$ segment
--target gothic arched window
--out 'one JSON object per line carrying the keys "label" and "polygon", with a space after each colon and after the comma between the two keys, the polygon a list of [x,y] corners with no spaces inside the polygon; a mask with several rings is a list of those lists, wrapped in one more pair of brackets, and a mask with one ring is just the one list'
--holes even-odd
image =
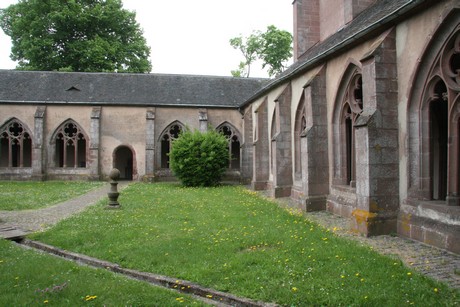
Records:
{"label": "gothic arched window", "polygon": [[431,201],[456,206],[460,206],[460,25],[457,18],[445,22],[446,26],[437,30],[436,39],[431,40],[420,60],[419,66],[414,79],[408,109],[408,176],[409,180],[408,195],[412,200]]}
{"label": "gothic arched window", "polygon": [[240,142],[238,134],[235,128],[229,124],[225,123],[218,127],[217,131],[225,136],[228,141],[229,155],[229,169],[240,169]]}
{"label": "gothic arched window", "polygon": [[0,129],[0,167],[31,167],[32,161],[32,142],[30,134],[23,124],[18,119],[12,119]]}
{"label": "gothic arched window", "polygon": [[333,124],[334,152],[334,180],[335,184],[344,185],[355,187],[356,179],[356,160],[355,125],[363,110],[363,101],[362,78],[359,67],[351,63],[345,72],[340,85],[335,104]]}
{"label": "gothic arched window", "polygon": [[87,143],[85,135],[82,129],[73,121],[70,120],[65,123],[56,131],[54,141],[55,139],[55,147],[56,151],[55,158],[55,164],[57,167],[68,168],[86,167],[86,159]]}
{"label": "gothic arched window", "polygon": [[184,129],[182,124],[181,124],[177,122],[170,125],[165,129],[160,138],[161,144],[161,151],[160,155],[161,159],[161,168],[169,168],[169,155],[173,141],[179,137],[180,132]]}
{"label": "gothic arched window", "polygon": [[294,151],[295,149],[294,158],[295,158],[294,165],[294,169],[295,179],[300,180],[302,176],[302,168],[301,157],[302,153],[301,146],[301,139],[304,135],[307,124],[306,117],[305,96],[303,93],[297,109],[296,114],[294,132]]}
{"label": "gothic arched window", "polygon": [[342,143],[345,149],[344,153],[346,162],[345,169],[346,167],[346,183],[352,186],[355,186],[356,174],[356,162],[355,143],[354,126],[359,116],[363,109],[362,95],[362,79],[361,74],[355,74],[349,84],[347,96],[343,103],[342,120]]}

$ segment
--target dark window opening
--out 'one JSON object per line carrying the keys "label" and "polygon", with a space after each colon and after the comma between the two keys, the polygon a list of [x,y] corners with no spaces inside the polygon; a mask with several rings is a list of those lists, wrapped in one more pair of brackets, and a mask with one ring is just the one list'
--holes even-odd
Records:
{"label": "dark window opening", "polygon": [[0,167],[31,167],[32,161],[32,143],[30,135],[26,131],[21,123],[15,120],[13,120],[0,131]]}
{"label": "dark window opening", "polygon": [[436,84],[435,89],[435,97],[430,104],[430,138],[431,182],[431,196],[433,200],[445,200],[447,195],[447,183],[448,171],[447,167],[448,151],[448,113],[447,90],[445,84],[441,81]]}
{"label": "dark window opening", "polygon": [[346,158],[346,175],[347,180],[346,183],[349,184],[354,180],[353,175],[353,163],[354,165],[353,156],[354,148],[353,135],[353,125],[350,112],[350,108],[349,107],[347,112],[349,115],[345,120],[345,124]]}
{"label": "dark window opening", "polygon": [[169,168],[169,161],[170,163],[169,155],[173,141],[179,137],[181,130],[182,132],[182,128],[179,124],[175,124],[166,129],[161,139],[161,168]]}
{"label": "dark window opening", "polygon": [[227,125],[223,125],[217,129],[219,133],[220,133],[225,136],[225,137],[228,141],[229,155],[229,169],[239,169],[240,167],[240,142],[235,132],[231,127]]}
{"label": "dark window opening", "polygon": [[75,123],[69,122],[59,129],[55,139],[56,161],[56,166],[65,168],[68,167],[78,168],[76,167],[85,168],[86,166],[86,152],[87,146],[85,137],[81,131],[81,130]]}

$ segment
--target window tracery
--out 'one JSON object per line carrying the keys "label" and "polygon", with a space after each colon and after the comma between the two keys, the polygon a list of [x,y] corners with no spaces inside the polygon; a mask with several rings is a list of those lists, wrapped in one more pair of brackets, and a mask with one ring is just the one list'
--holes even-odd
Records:
{"label": "window tracery", "polygon": [[228,124],[223,124],[217,128],[217,131],[225,136],[228,141],[229,157],[229,169],[240,169],[240,141],[237,133],[235,128],[234,128]]}
{"label": "window tracery", "polygon": [[160,139],[161,141],[161,168],[169,168],[169,155],[173,141],[179,137],[180,132],[184,129],[182,125],[179,123],[173,123],[165,129]]}
{"label": "window tracery", "polygon": [[62,125],[56,132],[55,142],[56,150],[56,166],[64,168],[82,168],[86,167],[86,152],[87,144],[85,135],[80,127],[74,121],[69,121]]}
{"label": "window tracery", "polygon": [[442,49],[428,76],[428,83],[422,103],[420,104],[421,126],[420,134],[422,153],[420,178],[429,178],[428,182],[422,183],[422,197],[435,201],[445,201],[451,196],[458,198],[460,181],[459,174],[459,150],[460,82],[460,31],[457,31],[447,42]]}
{"label": "window tracery", "polygon": [[0,130],[0,167],[31,167],[32,151],[32,142],[30,134],[23,124],[19,120],[13,119],[2,128]]}
{"label": "window tracery", "polygon": [[344,148],[343,153],[345,157],[346,183],[347,184],[354,187],[356,178],[356,165],[355,142],[354,126],[356,122],[363,110],[362,75],[356,71],[351,79],[351,80],[347,89],[347,93],[343,102],[342,113],[342,143]]}
{"label": "window tracery", "polygon": [[307,125],[306,115],[305,100],[304,94],[303,94],[296,113],[296,117],[294,137],[295,161],[294,168],[295,172],[295,178],[300,181],[302,174],[302,168],[301,157],[302,153],[301,146],[301,138],[305,136],[305,132]]}

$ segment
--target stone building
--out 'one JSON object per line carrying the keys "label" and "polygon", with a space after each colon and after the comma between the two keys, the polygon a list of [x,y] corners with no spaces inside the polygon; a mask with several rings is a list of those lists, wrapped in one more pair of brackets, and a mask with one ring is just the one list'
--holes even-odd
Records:
{"label": "stone building", "polygon": [[460,203],[459,199],[460,69],[460,1],[378,0],[294,0],[294,44],[295,62],[289,69],[265,86],[240,106],[244,114],[244,144],[254,144],[246,147],[246,154],[253,157],[252,185],[253,189],[267,189],[273,197],[290,196],[305,211],[326,210],[339,215],[351,218],[353,230],[367,236],[394,233],[460,253]]}
{"label": "stone building", "polygon": [[103,178],[113,166],[121,168],[124,177],[136,180],[169,177],[167,154],[172,139],[185,127],[203,129],[209,125],[226,133],[229,139],[229,153],[235,157],[228,170],[251,183],[254,190],[267,189],[273,197],[289,197],[305,211],[324,210],[352,219],[352,230],[367,236],[394,233],[460,253],[460,144],[460,0],[294,0],[294,64],[274,80],[238,79],[221,77],[149,75],[86,74],[0,71],[0,178]]}
{"label": "stone building", "polygon": [[178,137],[179,132],[184,129],[206,130],[210,127],[223,132],[229,140],[229,153],[233,158],[229,166],[228,175],[240,179],[240,166],[243,162],[241,151],[242,135],[242,116],[237,105],[252,95],[267,80],[205,76],[144,74],[73,73],[16,71],[0,71],[0,179],[105,179],[114,166],[120,170],[122,179],[141,180],[167,179],[171,177],[168,156],[172,140]]}

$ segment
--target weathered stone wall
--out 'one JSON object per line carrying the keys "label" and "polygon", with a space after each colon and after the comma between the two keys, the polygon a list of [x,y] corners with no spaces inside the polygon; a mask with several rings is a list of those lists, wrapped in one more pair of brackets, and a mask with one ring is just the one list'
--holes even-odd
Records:
{"label": "weathered stone wall", "polygon": [[[206,113],[205,127],[216,127],[223,123],[228,123],[237,129],[241,139],[239,143],[243,143],[242,115],[235,109],[164,108],[134,107],[126,106],[122,107],[110,106],[99,107],[89,106],[67,106],[50,104],[46,106],[36,106],[30,105],[22,106],[14,105],[8,106],[2,105],[0,115],[0,126],[12,118],[16,118],[26,126],[33,139],[32,145],[33,149],[32,167],[16,168],[2,168],[0,172],[0,179],[74,179],[91,180],[106,179],[111,169],[120,165],[128,168],[121,173],[126,176],[131,175],[133,180],[151,180],[159,176],[171,176],[169,169],[162,169],[160,161],[161,145],[160,138],[165,128],[177,121],[190,129],[198,129],[203,122],[202,113]],[[56,156],[53,137],[57,129],[68,120],[72,120],[81,128],[86,137],[86,167],[59,167],[56,163]],[[130,160],[123,164],[116,164],[117,152],[121,149],[125,151],[119,159],[129,159],[129,151],[132,155],[132,166],[126,165]]]}
{"label": "weathered stone wall", "polygon": [[[320,81],[307,85],[316,67],[289,80],[291,87],[290,120],[282,120],[287,111],[281,107],[286,96],[280,95],[287,86],[287,82],[275,88],[253,104],[254,135],[268,137],[269,143],[264,150],[268,150],[269,161],[264,162],[263,143],[255,139],[253,189],[264,187],[265,172],[257,167],[269,167],[269,174],[266,187],[274,198],[283,194],[278,192],[281,182],[287,182],[291,187],[291,197],[304,210],[326,209],[336,214],[351,218],[354,230],[364,235],[396,233],[459,253],[460,241],[460,206],[448,207],[446,202],[420,201],[412,197],[415,184],[426,186],[429,179],[413,172],[421,172],[419,164],[429,153],[429,148],[417,146],[421,134],[428,131],[419,131],[419,112],[410,112],[410,101],[414,91],[423,91],[428,81],[419,79],[416,75],[428,69],[417,67],[421,64],[428,66],[432,65],[424,62],[424,53],[429,52],[434,62],[438,59],[430,48],[443,45],[448,32],[452,32],[460,24],[448,20],[460,16],[455,8],[455,1],[444,1],[414,15],[407,20],[366,40],[357,41],[351,49],[335,55],[324,62],[324,86],[319,85]],[[353,180],[347,184],[345,179],[344,138],[341,104],[354,94],[349,87],[354,73],[362,77],[362,104],[352,128],[354,158],[353,165]],[[343,1],[337,6],[322,0],[321,21],[321,35],[321,40],[336,31],[347,17],[341,14],[350,14],[354,17],[374,1]],[[299,143],[296,138],[300,132],[298,118],[303,104],[308,105],[306,112],[306,130]],[[285,145],[290,147],[291,156],[290,161],[285,161],[280,150]],[[282,139],[279,134],[287,128],[291,130],[291,139]],[[456,203],[456,190],[448,198],[449,205]],[[442,36],[436,31],[439,27],[450,28]],[[458,161],[449,161],[453,167],[458,168]],[[326,150],[320,150],[322,142],[327,143]],[[459,142],[455,132],[452,141]],[[458,152],[450,148],[450,155]],[[455,172],[450,171],[451,176],[459,176]],[[301,164],[300,178],[297,168]],[[301,160],[297,157],[300,148]],[[328,11],[324,7],[335,8]]]}

